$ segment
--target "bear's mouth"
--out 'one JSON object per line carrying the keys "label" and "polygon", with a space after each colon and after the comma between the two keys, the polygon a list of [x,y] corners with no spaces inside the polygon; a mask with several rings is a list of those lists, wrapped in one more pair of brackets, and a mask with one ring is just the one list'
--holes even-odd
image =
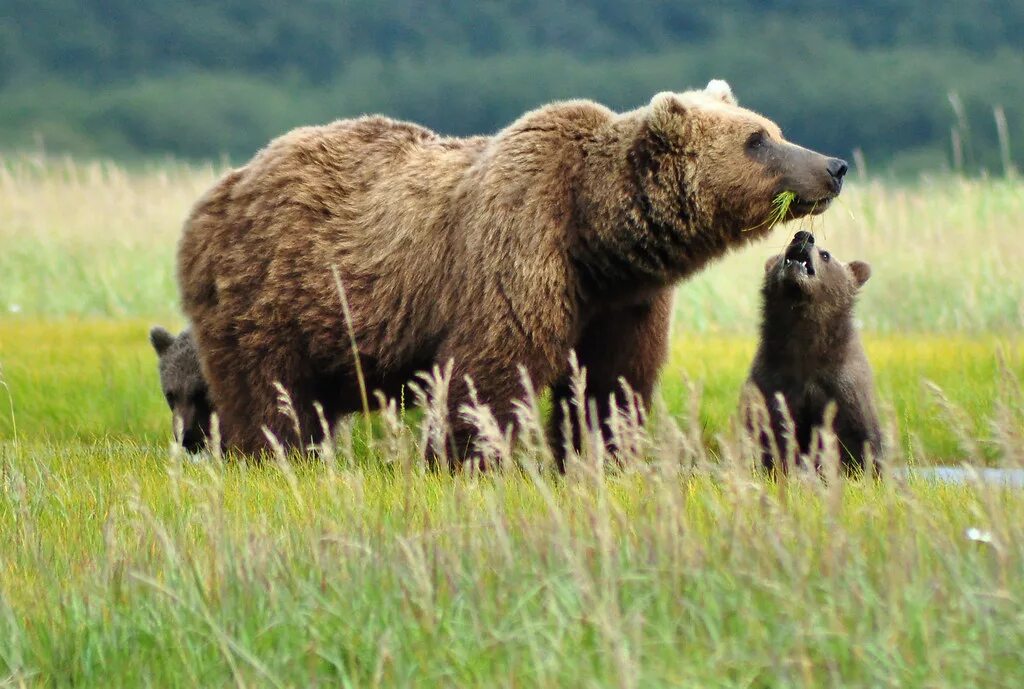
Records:
{"label": "bear's mouth", "polygon": [[816,274],[814,268],[809,258],[799,259],[794,259],[786,258],[784,262],[784,270],[787,276],[795,278],[804,277],[812,277]]}
{"label": "bear's mouth", "polygon": [[784,274],[787,278],[796,279],[808,277],[814,277],[816,273],[811,253],[813,249],[813,244],[809,243],[798,243],[794,242],[787,250],[784,257],[783,266],[783,270]]}
{"label": "bear's mouth", "polygon": [[835,196],[828,196],[813,200],[806,199],[798,195],[790,205],[790,214],[796,217],[801,217],[820,214],[827,210]]}

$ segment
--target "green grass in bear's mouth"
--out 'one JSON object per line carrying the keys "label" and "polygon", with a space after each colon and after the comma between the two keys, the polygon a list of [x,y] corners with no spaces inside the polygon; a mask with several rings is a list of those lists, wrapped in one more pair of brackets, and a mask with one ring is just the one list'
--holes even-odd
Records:
{"label": "green grass in bear's mouth", "polygon": [[796,201],[797,195],[791,191],[783,191],[774,197],[772,204],[772,209],[769,218],[769,228],[772,228],[786,219],[789,213],[791,207]]}
{"label": "green grass in bear's mouth", "polygon": [[791,206],[797,202],[797,196],[795,192],[789,191],[783,191],[773,198],[771,210],[765,220],[757,225],[744,229],[743,232],[747,232],[759,229],[767,226],[766,230],[771,230],[777,225],[786,220],[790,210]]}

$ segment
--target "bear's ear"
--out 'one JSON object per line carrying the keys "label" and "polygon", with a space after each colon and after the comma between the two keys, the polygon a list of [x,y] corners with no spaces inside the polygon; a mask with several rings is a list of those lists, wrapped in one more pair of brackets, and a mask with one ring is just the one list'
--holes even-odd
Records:
{"label": "bear's ear", "polygon": [[686,117],[687,109],[677,93],[666,91],[655,94],[650,103],[650,111],[649,124],[652,130],[660,134],[668,134],[679,130],[681,122]]}
{"label": "bear's ear", "polygon": [[784,257],[781,255],[775,255],[768,258],[764,265],[765,272],[768,273],[772,271]]}
{"label": "bear's ear", "polygon": [[858,288],[865,284],[871,276],[871,268],[869,264],[862,261],[853,261],[847,265],[847,267],[853,276]]}
{"label": "bear's ear", "polygon": [[711,79],[705,89],[705,93],[709,96],[715,99],[730,105],[737,105],[737,101],[729,85],[726,81],[718,79]]}
{"label": "bear's ear", "polygon": [[150,341],[154,349],[158,355],[163,355],[166,351],[173,343],[175,338],[171,333],[161,326],[155,326],[150,330],[149,337]]}

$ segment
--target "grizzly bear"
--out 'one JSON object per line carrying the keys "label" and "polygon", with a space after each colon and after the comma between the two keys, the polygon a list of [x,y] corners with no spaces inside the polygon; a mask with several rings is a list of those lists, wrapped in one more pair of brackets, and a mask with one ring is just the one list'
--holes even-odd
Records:
{"label": "grizzly bear", "polygon": [[[528,113],[491,137],[449,138],[414,124],[372,115],[294,130],[271,142],[246,165],[228,172],[199,200],[186,221],[177,256],[182,305],[191,321],[227,446],[250,454],[269,448],[269,434],[289,448],[319,441],[318,401],[329,421],[360,408],[364,388],[394,397],[415,373],[452,362],[454,367],[447,398],[451,434],[432,456],[464,457],[471,448],[474,428],[460,411],[470,398],[469,378],[502,427],[510,426],[522,388],[520,366],[536,387],[554,391],[553,439],[559,454],[573,440],[561,438],[563,401],[569,397],[569,353],[575,349],[602,419],[623,381],[645,402],[649,400],[666,355],[673,287],[728,251],[767,235],[773,198],[785,189],[797,194],[789,217],[822,212],[840,191],[847,163],[786,142],[777,124],[737,105],[727,84],[716,79],[705,90],[656,94],[648,105],[621,115],[590,101],[557,102]],[[299,424],[280,412],[276,381],[290,394]]]}
{"label": "grizzly bear", "polygon": [[172,413],[172,431],[177,435],[176,423],[181,419],[180,440],[185,450],[191,453],[197,452],[204,447],[209,432],[212,407],[209,398],[208,386],[203,376],[194,340],[189,330],[184,330],[176,337],[161,326],[154,326],[149,333],[150,342],[158,355],[160,382],[164,397]]}
{"label": "grizzly bear", "polygon": [[[769,411],[771,436],[753,426],[748,416],[747,428],[758,436],[764,467],[770,471],[785,452],[786,413],[790,418],[801,457],[812,451],[812,429],[822,426],[827,404],[837,403],[833,429],[838,440],[841,464],[850,471],[864,470],[866,452],[880,460],[882,452],[882,437],[876,411],[872,373],[852,317],[856,295],[871,275],[870,265],[857,260],[846,265],[818,246],[810,232],[798,232],[783,254],[768,259],[763,286],[763,314],[759,344],[748,381],[763,397]],[[785,410],[779,404],[776,395],[782,394]]]}

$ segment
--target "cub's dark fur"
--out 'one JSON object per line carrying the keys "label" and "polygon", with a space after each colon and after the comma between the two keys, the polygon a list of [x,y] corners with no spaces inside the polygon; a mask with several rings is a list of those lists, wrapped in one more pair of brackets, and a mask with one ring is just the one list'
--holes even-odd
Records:
{"label": "cub's dark fur", "polygon": [[172,428],[176,417],[182,420],[182,445],[189,452],[196,452],[204,446],[209,432],[210,418],[213,409],[209,399],[208,387],[200,365],[196,345],[190,330],[185,329],[177,337],[158,325],[150,330],[149,339],[158,356],[161,387],[166,401],[172,412]]}
{"label": "cub's dark fur", "polygon": [[783,255],[768,259],[763,287],[763,318],[759,345],[748,382],[757,388],[767,403],[774,439],[760,432],[763,463],[770,470],[777,458],[772,453],[772,439],[780,456],[785,456],[784,417],[775,396],[781,392],[794,422],[800,455],[810,451],[812,429],[821,425],[826,407],[831,400],[837,403],[837,411],[833,428],[838,438],[843,466],[849,470],[864,469],[866,451],[879,459],[882,452],[882,439],[875,405],[872,372],[852,319],[857,292],[871,275],[870,265],[859,261],[844,264],[817,246],[811,233],[801,231],[797,233]]}

